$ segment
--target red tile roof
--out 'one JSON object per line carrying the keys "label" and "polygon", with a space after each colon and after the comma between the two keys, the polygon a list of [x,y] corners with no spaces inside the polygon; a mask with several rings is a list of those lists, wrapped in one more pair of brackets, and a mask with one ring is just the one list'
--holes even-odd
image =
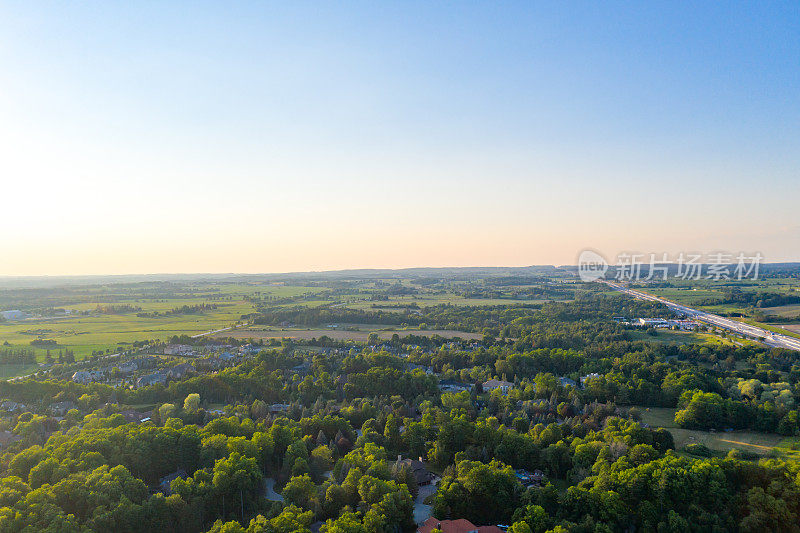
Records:
{"label": "red tile roof", "polygon": [[485,533],[504,533],[503,530],[495,526],[476,526],[466,519],[446,520],[439,520],[434,517],[432,517],[427,520],[417,529],[417,533],[429,533],[434,529],[439,529],[444,533],[468,533],[472,532]]}

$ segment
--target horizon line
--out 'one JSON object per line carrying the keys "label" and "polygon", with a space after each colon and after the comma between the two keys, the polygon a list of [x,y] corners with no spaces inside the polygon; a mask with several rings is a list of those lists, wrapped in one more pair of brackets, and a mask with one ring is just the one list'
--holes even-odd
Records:
{"label": "horizon line", "polygon": [[[437,266],[393,267],[366,267],[318,270],[270,272],[180,272],[148,272],[81,274],[0,274],[0,279],[64,278],[120,277],[148,276],[282,276],[308,274],[323,274],[372,271],[400,272],[414,270],[456,270],[479,269],[516,269],[549,268],[557,269],[576,268],[578,263],[557,265],[551,264],[540,264],[516,266],[490,266],[482,265],[460,266]],[[800,265],[800,260],[796,261],[781,261],[760,263],[762,266],[771,265]],[[609,264],[610,268],[618,265]],[[655,263],[659,265],[671,263]],[[698,263],[703,265],[711,263]]]}

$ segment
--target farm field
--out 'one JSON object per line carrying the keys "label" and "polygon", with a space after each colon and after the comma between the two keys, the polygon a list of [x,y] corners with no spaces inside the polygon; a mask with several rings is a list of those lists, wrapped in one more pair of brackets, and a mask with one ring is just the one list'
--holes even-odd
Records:
{"label": "farm field", "polygon": [[773,315],[783,317],[793,317],[800,316],[800,305],[784,305],[786,306],[768,307],[761,308],[761,311],[765,314],[769,315]]}
{"label": "farm field", "polygon": [[[60,350],[70,349],[74,352],[77,359],[82,359],[96,351],[116,350],[134,342],[152,339],[165,340],[174,335],[192,335],[232,325],[240,319],[242,307],[236,306],[198,315],[183,315],[155,318],[139,318],[133,314],[92,316],[67,319],[15,322],[0,325],[0,344],[7,348],[33,348],[30,343],[38,335],[28,335],[25,331],[36,330],[46,332],[39,337],[56,341],[57,345],[50,349],[51,353],[56,353]],[[36,348],[37,358],[42,361],[47,350],[43,348]]]}
{"label": "farm field", "polygon": [[271,339],[292,338],[302,340],[318,339],[323,336],[339,341],[345,341],[349,340],[363,342],[367,341],[371,333],[375,333],[383,340],[391,339],[394,334],[401,336],[414,335],[430,337],[437,335],[446,338],[458,337],[465,340],[479,340],[483,338],[481,334],[463,332],[452,330],[389,329],[365,329],[357,331],[350,331],[341,329],[325,328],[302,329],[298,328],[244,328],[218,334],[214,337],[229,337],[243,339]]}
{"label": "farm field", "polygon": [[[255,306],[245,298],[255,295],[267,295],[273,298],[289,298],[315,293],[320,289],[274,285],[221,284],[192,286],[195,296],[190,293],[168,294],[161,299],[158,293],[141,291],[129,298],[121,298],[119,294],[101,296],[92,301],[63,305],[67,309],[89,312],[93,314],[56,318],[30,319],[0,323],[0,348],[34,350],[38,361],[43,361],[48,348],[33,347],[30,342],[37,339],[54,340],[57,344],[49,349],[54,356],[61,350],[72,350],[78,360],[98,351],[117,351],[134,342],[154,339],[165,340],[174,335],[193,335],[230,326],[239,321],[242,315],[253,312]],[[98,305],[131,306],[142,311],[113,314],[92,313]],[[170,310],[187,306],[197,306],[203,304],[214,304],[217,309],[207,309],[198,313],[168,314]],[[156,313],[161,316],[141,317],[137,313]],[[14,374],[24,373],[27,369],[22,369]]]}
{"label": "farm field", "polygon": [[[301,306],[311,308],[329,306],[369,310],[376,304],[379,308],[400,310],[410,305],[428,307],[443,304],[471,306],[535,304],[546,300],[523,300],[492,298],[466,298],[450,292],[420,290],[414,295],[390,296],[388,300],[373,301],[365,291],[382,290],[386,287],[399,285],[411,287],[410,281],[361,282],[338,289],[311,283],[307,286],[287,284],[283,282],[211,282],[207,281],[100,284],[47,290],[31,289],[0,291],[0,303],[4,309],[13,309],[18,304],[27,303],[25,310],[44,317],[0,323],[0,347],[12,350],[23,349],[34,352],[37,361],[43,362],[48,351],[57,358],[59,351],[71,350],[79,361],[94,353],[114,353],[137,341],[164,340],[176,335],[194,335],[233,326],[244,316],[261,308]],[[281,330],[261,331],[259,338],[292,337],[306,339],[326,335],[335,339],[365,341],[371,331],[386,328],[378,326],[355,332],[334,331],[326,329],[285,331]],[[483,336],[447,331],[396,330],[378,333],[381,338],[390,338],[394,333],[427,335],[458,336],[463,339],[478,339]],[[48,317],[54,308],[65,309],[83,314],[62,317]],[[56,342],[51,347],[33,346],[30,342],[38,339]],[[216,306],[198,311],[180,312],[180,308],[204,305]],[[97,312],[98,306],[129,308],[108,313]],[[224,332],[217,335],[253,336],[253,332]],[[7,372],[12,376],[27,372],[29,368],[21,368]]]}
{"label": "farm field", "polygon": [[465,298],[454,294],[434,295],[427,297],[413,296],[415,297],[391,297],[387,300],[377,302],[373,301],[362,300],[346,303],[347,307],[355,309],[370,309],[376,304],[382,307],[395,306],[399,308],[411,305],[416,305],[420,307],[430,307],[438,305],[473,306],[489,306],[512,305],[539,304],[549,300],[486,298]]}

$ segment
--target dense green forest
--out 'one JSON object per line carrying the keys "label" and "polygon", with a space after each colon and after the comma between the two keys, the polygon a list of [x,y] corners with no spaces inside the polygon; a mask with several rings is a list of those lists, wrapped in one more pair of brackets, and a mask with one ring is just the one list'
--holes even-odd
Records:
{"label": "dense green forest", "polygon": [[[417,313],[304,307],[263,309],[253,317],[256,323],[349,321],[419,325],[483,334],[482,342],[456,342],[436,337],[394,335],[389,341],[262,342],[232,366],[154,385],[127,388],[105,383],[76,383],[56,365],[48,377],[0,382],[0,398],[27,406],[8,413],[0,422],[9,437],[0,460],[0,531],[101,531],[394,532],[415,530],[415,509],[425,505],[438,520],[464,518],[477,525],[501,524],[513,533],[637,531],[797,531],[800,518],[800,464],[790,455],[755,456],[735,449],[726,455],[698,444],[678,447],[671,431],[646,424],[641,415],[647,409],[675,409],[674,424],[687,430],[745,430],[794,438],[800,431],[797,403],[800,398],[800,369],[794,353],[742,342],[671,342],[612,319],[621,316],[670,316],[661,305],[588,291],[571,300],[528,305],[477,307],[442,305],[421,308]],[[418,502],[422,488],[408,463],[397,457],[420,459],[436,481],[435,490]],[[518,472],[541,472],[542,482],[523,484]],[[508,382],[508,390],[483,390],[491,378]],[[54,417],[51,406],[64,404],[68,411]],[[456,383],[461,389],[441,390],[445,383]],[[201,343],[188,337],[174,338],[175,342]]]}

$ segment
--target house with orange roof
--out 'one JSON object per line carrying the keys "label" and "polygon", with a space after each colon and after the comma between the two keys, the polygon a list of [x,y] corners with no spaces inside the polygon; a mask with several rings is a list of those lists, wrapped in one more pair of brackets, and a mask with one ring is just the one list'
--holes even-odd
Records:
{"label": "house with orange roof", "polygon": [[444,533],[505,533],[502,529],[496,526],[476,526],[466,519],[446,520],[440,520],[434,517],[432,517],[427,520],[417,529],[417,533],[429,533],[437,528]]}

